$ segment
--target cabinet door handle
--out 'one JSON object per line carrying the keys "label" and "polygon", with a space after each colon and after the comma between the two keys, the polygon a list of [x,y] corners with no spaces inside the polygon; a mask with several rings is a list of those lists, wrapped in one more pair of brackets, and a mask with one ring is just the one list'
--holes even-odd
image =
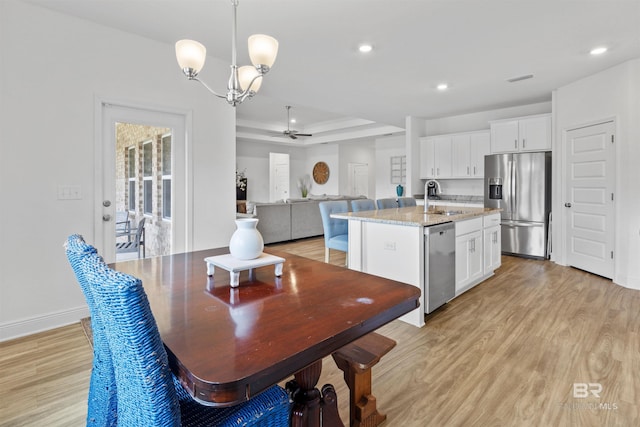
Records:
{"label": "cabinet door handle", "polygon": [[525,148],[526,144],[526,140],[524,137],[522,141],[523,143],[523,148]]}
{"label": "cabinet door handle", "polygon": [[440,174],[439,173],[439,168],[436,168],[436,173],[439,177]]}
{"label": "cabinet door handle", "polygon": [[431,168],[431,174],[433,177],[434,173],[434,168]]}
{"label": "cabinet door handle", "polygon": [[475,177],[476,174],[476,166],[473,167],[473,173]]}
{"label": "cabinet door handle", "polygon": [[471,174],[470,173],[470,168],[471,167],[467,166],[467,175]]}
{"label": "cabinet door handle", "polygon": [[517,140],[518,139],[514,140],[514,148],[518,149],[517,148]]}

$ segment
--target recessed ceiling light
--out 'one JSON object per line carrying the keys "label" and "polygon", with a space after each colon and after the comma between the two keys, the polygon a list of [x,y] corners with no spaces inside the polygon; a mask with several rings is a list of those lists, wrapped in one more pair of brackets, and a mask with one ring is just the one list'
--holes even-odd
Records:
{"label": "recessed ceiling light", "polygon": [[590,52],[591,55],[600,55],[604,53],[608,50],[607,47],[595,47],[597,48],[593,48]]}
{"label": "recessed ceiling light", "polygon": [[290,121],[290,123],[296,123],[296,119],[295,118],[291,118]]}
{"label": "recessed ceiling light", "polygon": [[372,51],[373,47],[372,45],[368,44],[361,44],[358,49],[361,53],[368,53]]}
{"label": "recessed ceiling light", "polygon": [[440,83],[442,84],[438,84],[437,87],[438,90],[443,91],[448,89],[448,84],[444,83]]}

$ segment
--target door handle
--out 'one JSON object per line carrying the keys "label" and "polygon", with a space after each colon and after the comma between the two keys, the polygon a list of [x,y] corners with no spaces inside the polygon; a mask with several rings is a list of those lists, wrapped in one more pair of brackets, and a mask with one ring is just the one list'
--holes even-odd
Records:
{"label": "door handle", "polygon": [[573,205],[572,204],[568,202],[563,205],[568,208],[569,208]]}
{"label": "door handle", "polygon": [[104,214],[102,217],[103,221],[107,222],[111,220],[112,216],[108,214]]}

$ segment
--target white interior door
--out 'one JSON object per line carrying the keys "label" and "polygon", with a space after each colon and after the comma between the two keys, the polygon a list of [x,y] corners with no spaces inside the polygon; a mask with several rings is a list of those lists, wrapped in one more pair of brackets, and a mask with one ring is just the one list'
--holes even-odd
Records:
{"label": "white interior door", "polygon": [[94,224],[95,230],[94,244],[107,263],[115,262],[115,200],[116,194],[115,171],[116,123],[132,123],[160,127],[172,128],[172,176],[171,219],[172,223],[171,246],[172,253],[179,253],[191,249],[192,224],[188,219],[192,213],[190,208],[192,187],[187,175],[189,152],[186,142],[186,125],[188,118],[185,114],[154,110],[131,105],[126,105],[97,100],[96,105],[95,188],[95,220]]}
{"label": "white interior door", "polygon": [[566,160],[567,182],[565,206],[567,230],[567,264],[608,278],[613,278],[614,266],[613,258],[614,238],[614,161],[614,138],[615,126],[613,121],[567,131]]}
{"label": "white interior door", "polygon": [[358,196],[363,195],[368,197],[369,193],[368,188],[369,181],[368,170],[368,165],[361,163],[349,163],[348,166],[349,171],[348,172],[349,180],[348,184],[350,193],[353,196]]}
{"label": "white interior door", "polygon": [[270,153],[270,201],[273,202],[277,200],[285,200],[290,198],[290,182],[289,178],[290,172],[290,163],[289,154],[283,153]]}

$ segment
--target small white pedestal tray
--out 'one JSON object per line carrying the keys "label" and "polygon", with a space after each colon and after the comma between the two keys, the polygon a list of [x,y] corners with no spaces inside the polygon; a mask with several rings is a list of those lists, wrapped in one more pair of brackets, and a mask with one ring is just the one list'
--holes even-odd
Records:
{"label": "small white pedestal tray", "polygon": [[285,259],[273,255],[262,253],[258,258],[250,260],[241,260],[233,257],[229,254],[210,257],[203,259],[207,264],[207,276],[213,276],[216,266],[230,272],[230,283],[231,287],[238,287],[240,272],[245,270],[249,270],[250,277],[253,277],[253,271],[255,268],[272,265],[275,265],[275,276],[279,277],[282,276],[283,266]]}

